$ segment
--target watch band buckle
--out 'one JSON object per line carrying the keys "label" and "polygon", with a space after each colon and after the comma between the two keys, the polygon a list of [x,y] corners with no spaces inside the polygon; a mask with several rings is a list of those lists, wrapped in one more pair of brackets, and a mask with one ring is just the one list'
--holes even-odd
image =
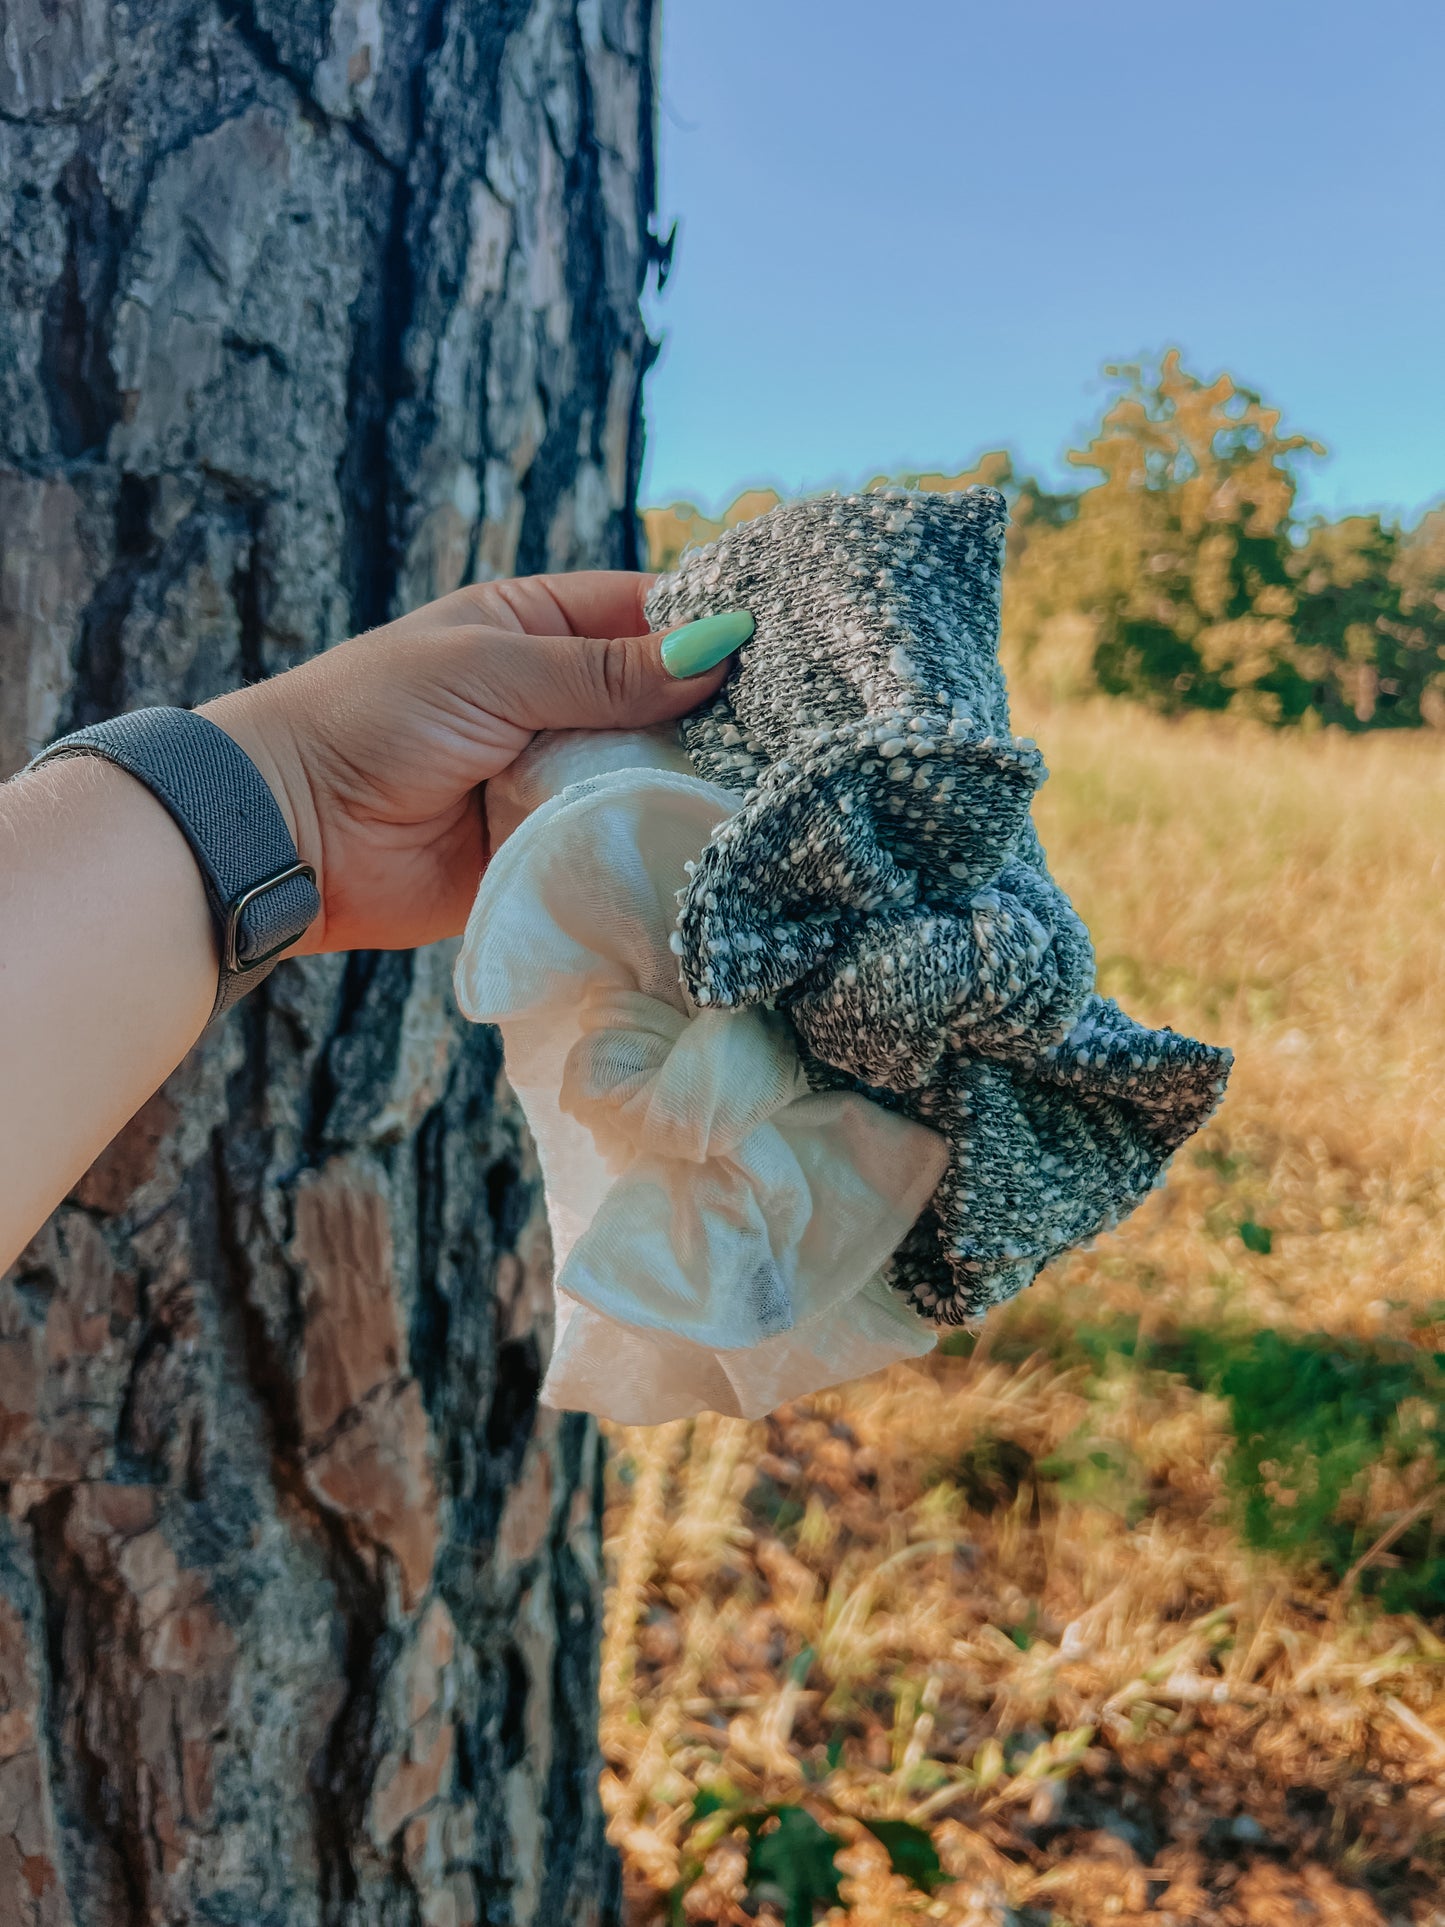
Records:
{"label": "watch band buckle", "polygon": [[242,958],[238,949],[241,933],[241,919],[251,904],[270,891],[300,876],[315,885],[315,868],[304,862],[298,861],[265,878],[240,894],[225,907],[222,940],[222,966],[225,973],[244,975],[264,967],[296,942],[300,933],[292,933],[261,954],[250,958]]}

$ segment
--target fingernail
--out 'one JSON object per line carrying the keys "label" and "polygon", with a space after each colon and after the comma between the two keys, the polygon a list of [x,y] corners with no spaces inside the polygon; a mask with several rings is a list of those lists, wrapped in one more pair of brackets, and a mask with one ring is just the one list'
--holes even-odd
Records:
{"label": "fingernail", "polygon": [[748,640],[754,632],[754,619],[749,612],[742,610],[717,614],[696,620],[671,633],[663,642],[660,653],[664,669],[672,678],[683,679],[698,675],[712,668]]}

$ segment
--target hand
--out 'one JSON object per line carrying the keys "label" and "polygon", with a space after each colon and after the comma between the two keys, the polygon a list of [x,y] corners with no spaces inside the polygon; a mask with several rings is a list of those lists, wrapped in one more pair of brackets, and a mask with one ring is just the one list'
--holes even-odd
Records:
{"label": "hand", "polygon": [[651,577],[594,571],[505,581],[463,588],[382,628],[349,640],[288,673],[205,704],[200,712],[232,736],[259,766],[286,816],[302,859],[313,866],[324,908],[294,953],[416,946],[462,930],[488,853],[478,787],[505,768],[541,728],[642,727],[681,715],[714,693],[727,671],[701,664],[738,646],[752,629],[747,616],[715,618],[668,638],[647,634],[643,603]]}
{"label": "hand", "polygon": [[[463,590],[263,684],[217,699],[202,711],[246,749],[272,788],[303,858],[315,868],[324,909],[298,949],[412,946],[462,929],[485,857],[485,822],[477,791],[543,727],[643,726],[676,716],[712,694],[725,671],[714,664],[752,632],[748,615],[714,617],[659,638],[644,633],[645,577],[599,573],[508,582]],[[198,867],[176,822],[146,787],[109,763],[79,756],[44,765],[0,787],[0,1138],[0,1269],[5,1265],[130,1115],[167,1076],[201,1032],[215,997],[217,938]]]}

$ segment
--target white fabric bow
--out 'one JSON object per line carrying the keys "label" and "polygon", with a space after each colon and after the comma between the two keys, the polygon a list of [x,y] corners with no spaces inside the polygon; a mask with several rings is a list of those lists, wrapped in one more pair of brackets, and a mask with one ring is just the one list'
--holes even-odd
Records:
{"label": "white fabric bow", "polygon": [[786,1022],[769,1010],[698,1011],[679,984],[669,943],[684,869],[739,798],[668,766],[677,754],[653,739],[580,736],[539,740],[506,791],[488,796],[492,830],[588,765],[589,745],[614,766],[535,807],[506,840],[485,876],[456,967],[457,999],[468,1017],[501,1025],[509,1076],[530,1121],[543,1169],[557,1265],[558,1335],[543,1394],[547,1402],[632,1423],[653,1423],[705,1409],[756,1417],[788,1399],[930,1349],[934,1333],[877,1275],[938,1184],[947,1154],[938,1135],[855,1094],[811,1091]]}

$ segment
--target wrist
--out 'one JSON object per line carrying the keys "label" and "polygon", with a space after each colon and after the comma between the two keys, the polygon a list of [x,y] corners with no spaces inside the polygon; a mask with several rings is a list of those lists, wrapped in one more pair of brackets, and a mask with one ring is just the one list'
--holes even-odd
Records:
{"label": "wrist", "polygon": [[307,954],[320,948],[325,921],[325,890],[321,818],[295,735],[280,707],[268,694],[274,685],[265,683],[228,693],[198,707],[197,713],[225,732],[249,758],[264,780],[284,818],[300,860],[312,868],[323,907],[320,916],[290,954]]}

